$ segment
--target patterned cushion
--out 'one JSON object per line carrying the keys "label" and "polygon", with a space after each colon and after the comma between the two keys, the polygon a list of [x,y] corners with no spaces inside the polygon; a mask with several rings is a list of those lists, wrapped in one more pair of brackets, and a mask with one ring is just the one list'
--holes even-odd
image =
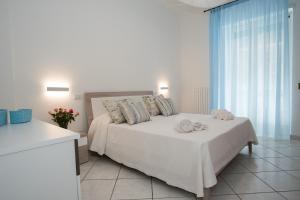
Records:
{"label": "patterned cushion", "polygon": [[143,100],[145,104],[147,109],[151,116],[155,116],[160,114],[160,111],[157,105],[154,97],[152,96],[143,96]]}
{"label": "patterned cushion", "polygon": [[156,96],[155,100],[158,107],[164,116],[168,116],[176,114],[175,108],[173,102],[171,100],[167,100],[163,95],[160,95]]}
{"label": "patterned cushion", "polygon": [[110,116],[111,117],[113,122],[117,124],[124,123],[126,121],[118,105],[118,102],[120,101],[112,100],[104,100],[103,103],[108,112],[109,112]]}
{"label": "patterned cushion", "polygon": [[170,106],[172,110],[172,115],[177,114],[177,112],[174,104],[172,99],[170,98],[166,98],[166,99]]}
{"label": "patterned cushion", "polygon": [[136,123],[142,123],[140,122],[150,121],[150,115],[146,108],[144,106],[141,102],[138,102],[130,105],[134,106],[133,107],[135,111],[136,119]]}
{"label": "patterned cushion", "polygon": [[118,103],[119,106],[121,111],[125,118],[128,124],[135,124],[148,121],[150,120],[150,115],[144,106],[142,102],[134,102],[131,100],[124,100]]}
{"label": "patterned cushion", "polygon": [[132,107],[129,103],[128,100],[123,100],[119,102],[118,105],[120,109],[120,110],[125,118],[128,124],[134,124],[136,123],[136,119],[134,111]]}

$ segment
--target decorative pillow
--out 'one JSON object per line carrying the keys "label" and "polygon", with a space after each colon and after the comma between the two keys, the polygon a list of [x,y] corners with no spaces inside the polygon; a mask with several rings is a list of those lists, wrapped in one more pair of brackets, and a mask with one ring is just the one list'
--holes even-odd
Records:
{"label": "decorative pillow", "polygon": [[142,102],[134,102],[130,100],[124,100],[120,102],[119,102],[118,106],[119,106],[121,111],[125,118],[128,124],[134,124],[143,122],[151,120],[150,119],[150,115],[144,106]]}
{"label": "decorative pillow", "polygon": [[[172,104],[171,106],[169,102],[166,98],[165,99],[163,95],[159,95],[157,96],[156,96],[155,100],[158,107],[164,116],[169,116],[175,114],[176,114],[175,109],[174,105],[173,104],[173,102],[171,102]],[[172,107],[173,107],[174,107],[173,109]]]}
{"label": "decorative pillow", "polygon": [[111,118],[114,123],[118,124],[122,123],[126,121],[118,105],[118,101],[114,100],[104,100],[103,103],[105,107],[109,113]]}
{"label": "decorative pillow", "polygon": [[146,121],[150,121],[150,115],[146,108],[145,107],[142,102],[138,102],[134,104],[136,106],[134,106],[136,109],[136,117],[137,123],[145,122]]}
{"label": "decorative pillow", "polygon": [[125,118],[128,124],[135,124],[136,122],[136,117],[134,111],[132,107],[129,103],[128,100],[123,100],[119,102],[118,105],[120,109],[120,110]]}
{"label": "decorative pillow", "polygon": [[172,99],[170,98],[166,98],[166,99],[170,106],[172,110],[172,112],[173,116],[175,114],[177,114],[177,112],[174,104]]}
{"label": "decorative pillow", "polygon": [[144,96],[142,97],[147,109],[151,116],[155,116],[160,114],[160,111],[157,105],[154,97],[152,96]]}

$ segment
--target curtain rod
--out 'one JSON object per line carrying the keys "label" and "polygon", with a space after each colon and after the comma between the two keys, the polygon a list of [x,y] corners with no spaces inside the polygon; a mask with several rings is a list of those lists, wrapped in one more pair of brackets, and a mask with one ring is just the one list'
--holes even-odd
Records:
{"label": "curtain rod", "polygon": [[236,0],[229,2],[215,7],[205,10],[204,9],[204,13],[205,13],[214,9],[227,5],[234,3],[239,1],[240,0]]}

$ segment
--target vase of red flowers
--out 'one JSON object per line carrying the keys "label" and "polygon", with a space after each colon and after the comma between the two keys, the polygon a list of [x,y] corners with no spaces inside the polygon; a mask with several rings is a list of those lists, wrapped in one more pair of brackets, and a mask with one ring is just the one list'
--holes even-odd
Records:
{"label": "vase of red flowers", "polygon": [[68,129],[68,125],[73,121],[75,121],[75,118],[80,114],[77,112],[75,113],[73,109],[66,109],[60,108],[56,108],[52,111],[49,111],[49,113],[52,117],[52,120],[55,122],[62,128]]}

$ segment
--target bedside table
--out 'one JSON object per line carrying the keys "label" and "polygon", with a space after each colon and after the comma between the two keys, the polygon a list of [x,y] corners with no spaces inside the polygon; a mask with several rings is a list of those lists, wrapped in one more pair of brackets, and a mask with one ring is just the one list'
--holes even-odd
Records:
{"label": "bedside table", "polygon": [[88,142],[87,133],[83,132],[79,132],[80,134],[80,139],[78,141],[78,147],[79,159],[79,163],[82,164],[89,161],[88,148]]}

